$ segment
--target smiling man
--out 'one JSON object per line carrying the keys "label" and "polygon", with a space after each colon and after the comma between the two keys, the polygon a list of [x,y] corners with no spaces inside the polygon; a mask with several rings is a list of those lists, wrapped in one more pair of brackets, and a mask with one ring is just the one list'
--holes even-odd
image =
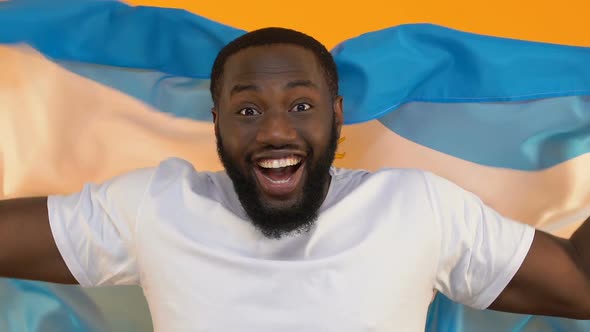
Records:
{"label": "smiling man", "polygon": [[155,167],[127,173],[104,183],[86,185],[82,191],[68,195],[1,201],[0,206],[0,276],[79,284],[87,286],[138,284],[144,289],[157,331],[424,331],[427,310],[434,288],[456,301],[475,308],[590,319],[590,224],[589,220],[569,239],[560,239],[499,215],[474,195],[433,174],[413,169],[384,169],[377,172],[333,168],[332,164],[343,119],[343,100],[338,94],[338,73],[329,52],[313,38],[291,30],[274,28],[253,31],[228,44],[220,53],[213,66],[211,88],[214,103],[213,114],[219,154],[226,171],[201,172],[185,161],[172,158]]}
{"label": "smiling man", "polygon": [[[253,223],[268,237],[279,237],[287,232],[308,230],[316,219],[320,208],[329,188],[330,178],[329,171],[333,161],[342,122],[342,99],[338,94],[336,68],[329,52],[314,41],[289,32],[278,33],[274,30],[264,30],[251,38],[239,39],[221,52],[213,66],[211,88],[215,107],[213,111],[219,155],[227,172],[233,183],[241,203]],[[285,35],[304,44],[305,49],[298,45],[279,43]]]}

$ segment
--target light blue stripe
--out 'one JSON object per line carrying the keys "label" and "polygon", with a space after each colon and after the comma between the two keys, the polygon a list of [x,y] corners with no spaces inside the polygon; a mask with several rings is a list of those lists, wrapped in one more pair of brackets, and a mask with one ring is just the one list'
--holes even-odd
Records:
{"label": "light blue stripe", "polygon": [[101,332],[110,330],[110,326],[102,315],[100,310],[96,305],[79,287],[21,280],[0,278],[0,331],[29,332],[68,332],[72,331],[85,332]]}
{"label": "light blue stripe", "polygon": [[385,126],[407,139],[441,152],[483,165],[523,170],[540,170],[581,155],[590,151],[590,96],[572,96],[528,101],[505,103],[431,103],[417,102],[406,104],[394,112],[387,113],[379,119]]}
{"label": "light blue stripe", "polygon": [[189,118],[194,120],[208,122],[212,121],[211,109],[213,105],[209,90],[209,79],[204,79],[175,76],[155,71],[124,68],[73,62],[58,62],[62,67],[82,76],[118,90],[143,102],[153,107],[157,110],[171,114],[175,116]]}
{"label": "light blue stripe", "polygon": [[590,321],[586,321],[544,316],[536,316],[516,314],[487,310],[482,311],[473,309],[456,303],[439,293],[433,302],[429,310],[426,331],[431,332],[533,332],[581,332],[590,330]]}

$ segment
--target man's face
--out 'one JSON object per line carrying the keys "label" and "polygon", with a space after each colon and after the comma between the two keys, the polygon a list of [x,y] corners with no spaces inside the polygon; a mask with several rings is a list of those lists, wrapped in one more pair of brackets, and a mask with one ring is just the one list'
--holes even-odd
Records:
{"label": "man's face", "polygon": [[329,169],[332,163],[342,123],[342,99],[331,95],[322,69],[315,55],[310,51],[294,45],[272,45],[246,48],[231,56],[225,64],[217,109],[213,109],[219,155],[233,183],[242,205],[256,227],[269,237],[277,238],[287,233],[309,229],[317,217],[317,212],[325,197],[330,182]]}

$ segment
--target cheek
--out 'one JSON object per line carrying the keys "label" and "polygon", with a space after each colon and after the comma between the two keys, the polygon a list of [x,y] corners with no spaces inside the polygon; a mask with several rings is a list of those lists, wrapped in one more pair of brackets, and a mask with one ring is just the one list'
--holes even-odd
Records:
{"label": "cheek", "polygon": [[253,137],[253,132],[249,126],[245,126],[233,123],[227,121],[225,122],[220,122],[219,128],[219,132],[225,149],[233,154],[237,154],[245,151],[245,147],[250,145]]}
{"label": "cheek", "polygon": [[326,149],[330,141],[331,136],[332,132],[332,124],[331,120],[328,124],[325,120],[323,121],[316,121],[312,124],[306,127],[302,131],[302,135],[311,146],[315,150],[322,150]]}

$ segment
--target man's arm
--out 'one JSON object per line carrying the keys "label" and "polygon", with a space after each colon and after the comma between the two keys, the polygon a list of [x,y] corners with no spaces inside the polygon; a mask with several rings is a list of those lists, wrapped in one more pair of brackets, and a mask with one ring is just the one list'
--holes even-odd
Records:
{"label": "man's arm", "polygon": [[76,284],[77,282],[70,272],[59,252],[52,234],[49,221],[46,197],[38,197],[7,200],[0,200],[0,276],[5,277],[45,281],[59,283]]}
{"label": "man's arm", "polygon": [[557,316],[579,319],[590,319],[590,218],[588,218],[569,240],[556,237],[538,230],[535,233],[535,237],[528,253],[522,265],[507,287],[493,303],[489,308],[493,310],[540,315]]}

